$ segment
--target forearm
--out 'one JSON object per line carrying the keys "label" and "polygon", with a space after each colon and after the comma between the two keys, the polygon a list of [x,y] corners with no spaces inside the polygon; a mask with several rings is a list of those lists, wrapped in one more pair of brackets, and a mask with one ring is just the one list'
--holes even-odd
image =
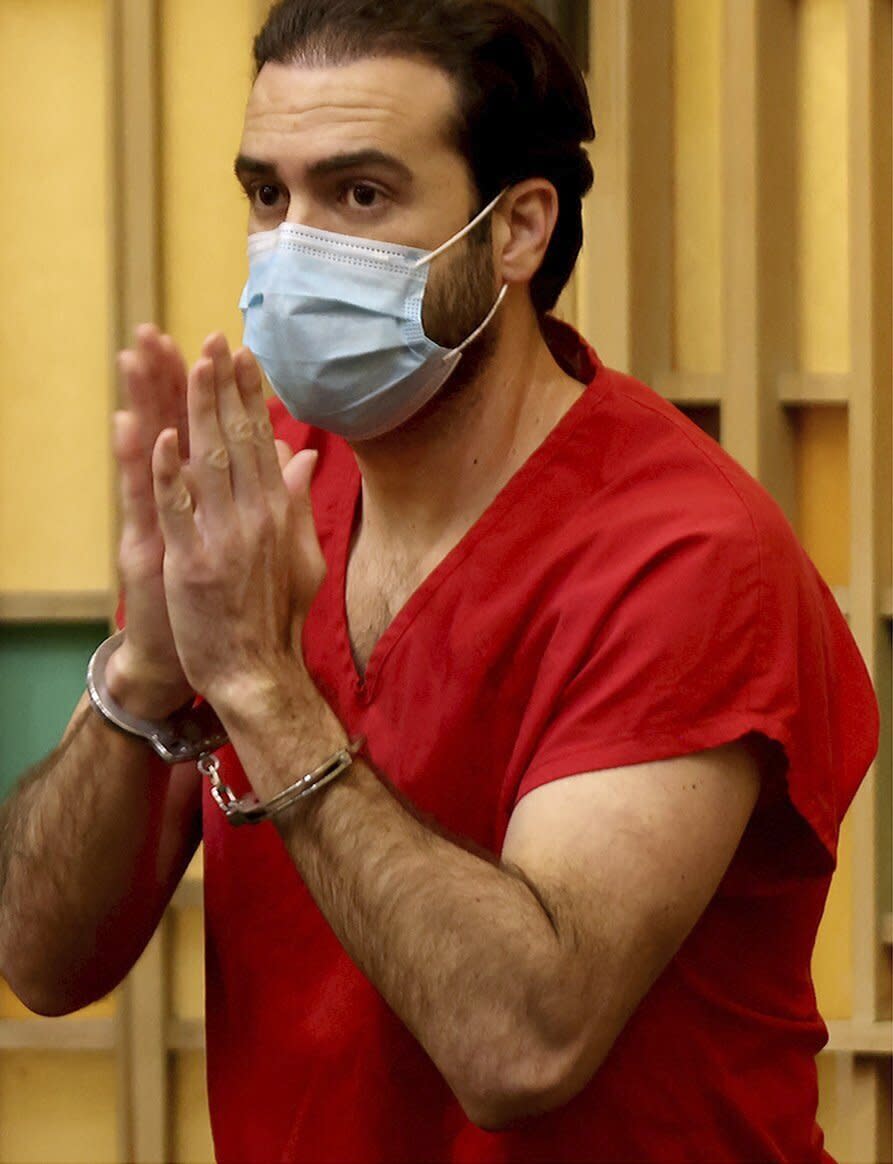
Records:
{"label": "forearm", "polygon": [[0,808],[0,969],[23,999],[36,1010],[68,1010],[111,988],[127,970],[154,927],[158,887],[159,839],[169,776],[165,766],[155,761],[144,744],[109,728],[92,708],[80,708],[62,745],[40,765],[25,776]]}
{"label": "forearm", "polygon": [[[424,1047],[474,1120],[494,1124],[553,1105],[552,1082],[561,1087],[568,1076],[567,1059],[577,1028],[572,962],[546,908],[523,878],[443,837],[405,809],[368,767],[359,761],[348,775],[308,801],[274,819],[301,876],[347,952]],[[262,743],[246,734],[235,741],[249,778],[263,799],[295,780],[294,755],[312,750],[311,763],[344,745],[344,734],[326,722],[311,746],[305,730],[296,736],[284,725]]]}

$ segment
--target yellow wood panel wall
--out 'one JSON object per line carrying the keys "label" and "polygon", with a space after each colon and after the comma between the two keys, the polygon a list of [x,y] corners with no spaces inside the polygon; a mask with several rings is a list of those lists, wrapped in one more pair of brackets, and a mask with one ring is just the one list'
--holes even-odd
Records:
{"label": "yellow wood panel wall", "polygon": [[799,144],[799,290],[800,366],[807,372],[847,372],[849,368],[848,230],[847,199],[847,41],[845,0],[801,0],[798,6],[799,28],[798,92]]}
{"label": "yellow wood panel wall", "polygon": [[675,364],[678,371],[701,373],[720,372],[723,363],[722,272],[722,209],[720,155],[720,51],[723,7],[714,0],[676,0],[674,71],[676,159],[675,164]]}
{"label": "yellow wood panel wall", "polygon": [[815,407],[800,410],[796,418],[797,447],[798,533],[826,582],[833,587],[848,586],[850,579],[850,503],[849,480],[849,434],[846,408],[842,407]]}
{"label": "yellow wood panel wall", "polygon": [[103,1052],[50,1053],[21,1050],[0,1055],[0,1159],[6,1164],[95,1164],[110,1164],[118,1160],[115,1117],[117,1102],[117,1068],[112,1054]]}
{"label": "yellow wood panel wall", "polygon": [[[798,6],[798,250],[799,254],[798,309],[800,366],[805,372],[845,373],[850,371],[847,140],[847,34],[845,0],[802,0]],[[845,408],[804,409],[797,422],[798,531],[804,545],[830,585],[844,587],[850,583],[850,543],[848,425]],[[852,1015],[852,856],[849,823],[844,823],[836,872],[814,953],[813,970],[819,1007],[826,1019],[843,1019]]]}
{"label": "yellow wood panel wall", "polygon": [[177,1019],[204,1019],[203,942],[203,916],[199,908],[178,909],[171,917],[169,936],[172,950],[170,988],[170,1014]]}
{"label": "yellow wood panel wall", "polygon": [[[213,1144],[207,1114],[207,1098],[204,1055],[200,1052],[181,1052],[172,1059],[171,1089],[172,1103],[172,1159],[190,1164],[201,1164],[206,1161],[210,1164],[214,1159]],[[245,1110],[245,1119],[251,1119],[251,1113]]]}
{"label": "yellow wood panel wall", "polygon": [[242,323],[237,303],[247,274],[246,238],[247,204],[232,174],[232,164],[238,149],[245,103],[251,85],[251,43],[257,27],[257,0],[216,0],[212,7],[204,0],[162,0],[161,13],[162,194],[163,311],[165,327],[179,340],[190,359],[196,357],[203,339],[212,331],[224,330],[232,343],[241,344]]}
{"label": "yellow wood panel wall", "polygon": [[0,369],[0,591],[104,589],[110,585],[112,502],[108,444],[111,379],[108,363],[110,258],[108,189],[107,74],[104,4],[99,0],[0,0],[0,156],[4,161],[5,225],[0,235]]}
{"label": "yellow wood panel wall", "polygon": [[[193,1164],[210,1163],[214,1158],[208,1110],[204,1052],[181,1052],[172,1057],[170,1083],[171,1105],[170,1115],[172,1159]],[[201,1023],[204,1019],[204,935],[202,910],[196,907],[178,909],[170,915],[168,936],[170,953],[169,1007],[171,1019]],[[200,883],[202,876],[202,853],[200,848],[186,873],[186,880]]]}
{"label": "yellow wood panel wall", "polygon": [[[109,192],[108,75],[106,12],[103,0],[0,0],[0,149],[7,202],[5,228],[0,234],[0,517],[0,592],[104,590],[110,586],[113,507],[108,436],[113,383],[109,364],[111,253]],[[103,1161],[117,1159],[117,1066],[113,1052],[14,1051],[0,1053],[0,1159],[7,1161]],[[30,1021],[29,1014],[4,984],[0,982],[0,1018]],[[80,1017],[108,1018],[116,1011],[114,996],[84,1011]]]}
{"label": "yellow wood panel wall", "polygon": [[[834,587],[846,587],[850,577],[850,516],[848,426],[846,408],[804,409],[797,418],[797,492],[800,537],[827,582]],[[838,863],[818,937],[813,962],[813,971],[819,1007],[826,1020],[849,1018],[852,1013],[852,921],[850,905],[852,890],[852,858],[849,821],[844,818]]]}

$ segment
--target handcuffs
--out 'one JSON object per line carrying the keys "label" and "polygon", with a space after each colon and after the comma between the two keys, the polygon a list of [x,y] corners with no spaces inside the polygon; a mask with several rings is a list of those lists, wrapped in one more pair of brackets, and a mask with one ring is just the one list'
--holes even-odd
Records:
{"label": "handcuffs", "polygon": [[160,722],[139,718],[118,705],[107,690],[106,675],[108,660],[123,642],[126,632],[120,631],[101,644],[93,654],[87,669],[87,689],[92,705],[112,725],[123,733],[143,739],[162,760],[169,765],[195,760],[201,774],[209,780],[213,799],[231,825],[258,824],[320,790],[348,770],[364,744],[363,738],[353,741],[264,804],[251,794],[238,799],[220,775],[220,761],[214,753],[229,742],[229,737],[214,709],[206,701],[197,705],[191,701]]}

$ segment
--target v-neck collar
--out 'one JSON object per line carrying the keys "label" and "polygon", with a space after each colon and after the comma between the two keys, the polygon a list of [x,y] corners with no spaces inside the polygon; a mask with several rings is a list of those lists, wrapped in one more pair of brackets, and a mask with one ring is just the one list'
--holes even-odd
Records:
{"label": "v-neck collar", "polygon": [[484,539],[518,504],[577,428],[579,418],[597,405],[607,388],[602,367],[595,352],[570,327],[550,319],[550,337],[554,353],[564,368],[578,380],[583,373],[589,377],[578,398],[541,443],[502,487],[488,506],[457,543],[413,592],[389,624],[375,645],[361,676],[352,647],[347,611],[346,588],[350,550],[362,507],[362,477],[352,452],[346,477],[332,512],[330,599],[335,604],[333,649],[337,653],[340,673],[349,677],[354,698],[366,705],[374,698],[382,669],[393,650],[435,594]]}

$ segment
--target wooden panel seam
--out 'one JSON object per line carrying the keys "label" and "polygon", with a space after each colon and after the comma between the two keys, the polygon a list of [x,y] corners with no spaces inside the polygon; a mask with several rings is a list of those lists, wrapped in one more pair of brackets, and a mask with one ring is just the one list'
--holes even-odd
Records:
{"label": "wooden panel seam", "polygon": [[[874,106],[879,92],[873,43],[879,12],[874,0],[850,0],[845,4],[847,25],[849,284],[851,399],[849,408],[851,527],[851,625],[873,679],[877,681],[883,667],[881,629],[877,615],[882,602],[879,554],[883,434],[880,429],[881,393],[890,390],[882,384],[877,343],[881,321],[874,267],[878,209],[877,182],[884,165],[874,151]],[[883,988],[883,951],[879,941],[878,768],[873,764],[850,809],[853,860],[851,905],[853,942],[853,1012],[849,1030],[866,1038],[874,1031],[887,1054],[889,1023],[877,1024]],[[887,1152],[881,1105],[882,1088],[879,1064],[860,1065],[855,1058],[847,1070],[850,1110],[859,1109],[863,1116],[850,1125],[850,1155],[856,1159],[882,1159]]]}
{"label": "wooden panel seam", "polygon": [[778,379],[777,395],[780,402],[785,405],[807,406],[812,405],[834,405],[845,406],[850,402],[851,388],[851,378],[846,375],[797,372],[781,374]]}
{"label": "wooden panel seam", "polygon": [[75,592],[0,592],[0,623],[9,624],[63,624],[89,622],[108,622],[114,612],[114,597],[108,590]]}
{"label": "wooden panel seam", "polygon": [[777,377],[792,360],[794,260],[789,200],[793,188],[794,140],[777,111],[793,107],[790,61],[793,48],[793,13],[787,4],[767,5],[757,0],[724,0],[722,114],[724,310],[724,363],[726,371],[723,417],[723,442],[732,456],[769,489],[790,519],[794,519],[793,443],[790,420],[778,400]]}
{"label": "wooden panel seam", "polygon": [[171,1018],[166,1025],[166,1044],[170,1051],[187,1051],[204,1050],[205,1044],[204,1021],[197,1019],[183,1019]]}
{"label": "wooden panel seam", "polygon": [[[134,325],[144,321],[161,321],[160,155],[158,53],[158,12],[156,0],[108,0],[108,51],[113,64],[110,132],[113,144],[114,316],[109,357],[130,342]],[[160,927],[123,985],[118,1015],[120,1092],[118,1141],[120,1158],[142,1164],[169,1159],[167,1061],[163,1029],[165,989],[164,918]]]}
{"label": "wooden panel seam", "polygon": [[[878,675],[880,626],[877,616],[881,606],[876,553],[876,518],[879,502],[876,495],[879,443],[875,403],[877,368],[874,348],[877,310],[872,279],[874,212],[873,184],[874,168],[871,147],[872,105],[874,81],[872,62],[873,0],[850,0],[847,6],[849,119],[850,287],[852,398],[849,409],[852,537],[852,562],[850,586],[851,626],[873,678]],[[852,909],[853,940],[853,1021],[868,1022],[875,1020],[881,967],[877,947],[878,888],[876,882],[876,770],[871,768],[851,808],[854,853]]]}
{"label": "wooden panel seam", "polygon": [[824,1051],[831,1053],[850,1053],[868,1056],[893,1056],[893,1023],[887,1021],[866,1023],[844,1021],[827,1022],[829,1041]]}
{"label": "wooden panel seam", "polygon": [[58,1019],[38,1017],[31,1019],[0,1019],[0,1050],[83,1051],[114,1050],[117,1042],[116,1020],[112,1018],[100,1018],[88,1019],[68,1018]]}
{"label": "wooden panel seam", "polygon": [[719,406],[723,401],[725,379],[721,374],[705,373],[692,373],[675,371],[652,376],[650,382],[651,387],[676,404],[691,405]]}

